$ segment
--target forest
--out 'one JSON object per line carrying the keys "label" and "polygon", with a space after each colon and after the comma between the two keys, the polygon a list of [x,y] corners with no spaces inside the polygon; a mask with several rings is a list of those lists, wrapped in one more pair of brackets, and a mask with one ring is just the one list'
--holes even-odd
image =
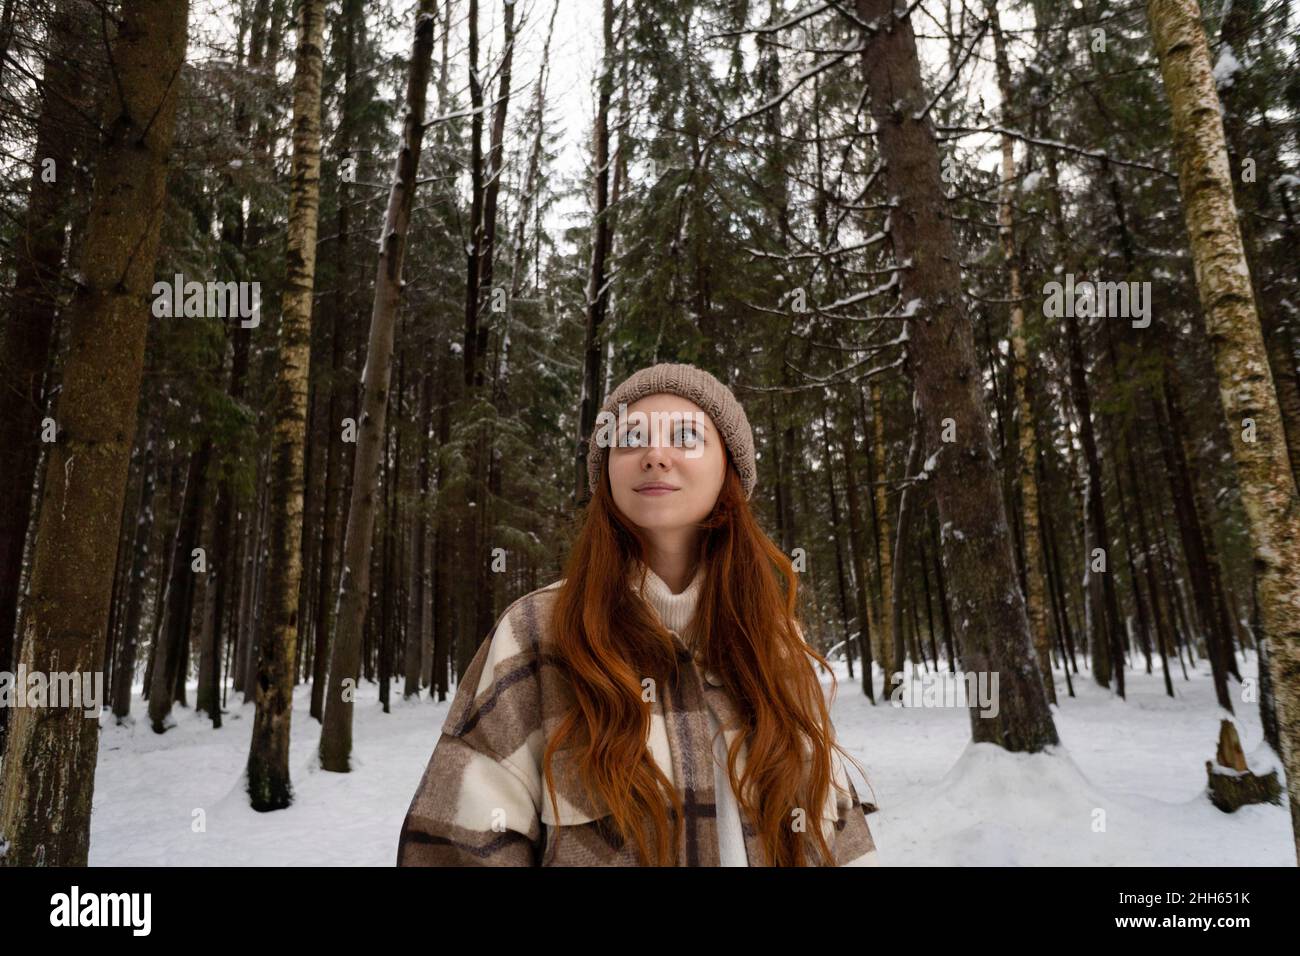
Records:
{"label": "forest", "polygon": [[[324,774],[363,773],[370,755],[353,729],[367,707],[390,717],[414,700],[445,704],[494,621],[519,596],[558,580],[586,491],[586,448],[602,398],[631,372],[660,361],[710,370],[746,404],[761,476],[753,501],[766,531],[797,568],[805,638],[841,668],[840,694],[886,710],[908,676],[994,672],[1001,677],[996,718],[970,720],[966,739],[1023,755],[1058,746],[1075,698],[1097,691],[1122,707],[1139,684],[1172,702],[1204,674],[1202,747],[1183,761],[1225,808],[1271,802],[1300,855],[1300,14],[1288,0],[268,0],[0,0],[0,864],[86,865],[102,737],[124,727],[175,739],[198,720],[211,736],[247,705],[243,802],[269,817],[294,805],[302,762],[290,733],[307,733]],[[77,708],[25,705],[34,675],[102,674],[102,720]],[[1243,755],[1240,718],[1264,737]]]}

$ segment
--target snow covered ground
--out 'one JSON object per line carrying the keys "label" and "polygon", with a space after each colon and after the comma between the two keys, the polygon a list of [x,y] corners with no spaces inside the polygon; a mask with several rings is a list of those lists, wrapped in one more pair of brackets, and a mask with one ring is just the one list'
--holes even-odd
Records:
{"label": "snow covered ground", "polygon": [[[832,717],[843,744],[868,770],[870,789],[855,776],[860,796],[881,806],[868,819],[885,865],[1295,865],[1288,811],[1282,806],[1251,806],[1228,816],[1213,807],[1205,794],[1205,760],[1213,756],[1220,719],[1207,666],[1202,664],[1186,683],[1176,667],[1176,700],[1165,697],[1161,674],[1128,673],[1127,703],[1099,688],[1084,673],[1073,678],[1077,698],[1065,698],[1063,677],[1056,675],[1063,706],[1053,711],[1063,744],[1054,754],[1016,755],[969,742],[969,715],[964,707],[901,707],[868,704],[842,669]],[[143,721],[122,728],[105,716],[94,798],[90,865],[392,865],[404,816],[451,702],[401,701],[399,682],[394,684],[392,714],[382,714],[376,685],[362,683],[355,712],[353,774],[328,774],[315,765],[320,726],[308,716],[310,686],[296,689],[291,758],[296,802],[284,811],[261,815],[249,809],[242,779],[253,715],[252,704],[232,706],[220,731],[190,709],[177,709],[177,725],[159,737]],[[1250,769],[1273,765],[1261,733],[1257,704],[1242,703],[1236,710]],[[1256,673],[1254,655],[1239,667],[1247,679]],[[132,714],[144,715],[137,696]]]}

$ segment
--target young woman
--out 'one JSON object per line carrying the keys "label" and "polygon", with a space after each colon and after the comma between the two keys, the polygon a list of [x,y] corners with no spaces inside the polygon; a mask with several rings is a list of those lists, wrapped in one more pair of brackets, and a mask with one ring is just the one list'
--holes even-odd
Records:
{"label": "young woman", "polygon": [[463,676],[442,732],[404,821],[398,849],[398,865],[876,865],[876,849],[855,789],[846,774],[815,665],[827,662],[805,642],[796,621],[796,576],[789,560],[761,531],[748,503],[757,479],[752,431],[734,394],[707,372],[687,365],[657,365],[634,374],[608,397],[589,443],[588,474],[592,495],[562,581],[521,598],[505,612]]}

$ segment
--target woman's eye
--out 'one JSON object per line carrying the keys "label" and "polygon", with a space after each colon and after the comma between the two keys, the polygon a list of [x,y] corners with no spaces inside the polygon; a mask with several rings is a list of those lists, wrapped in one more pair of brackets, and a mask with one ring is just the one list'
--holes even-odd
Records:
{"label": "woman's eye", "polygon": [[678,429],[677,437],[678,442],[681,446],[690,448],[695,447],[702,440],[693,426],[684,426]]}
{"label": "woman's eye", "polygon": [[626,448],[643,446],[644,442],[643,436],[636,432],[625,432],[619,439],[618,446]]}

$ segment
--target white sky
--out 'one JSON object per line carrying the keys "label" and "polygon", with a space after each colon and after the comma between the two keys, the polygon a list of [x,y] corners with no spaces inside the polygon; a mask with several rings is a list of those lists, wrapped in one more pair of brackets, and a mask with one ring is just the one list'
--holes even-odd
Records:
{"label": "white sky", "polygon": [[[551,52],[547,96],[550,130],[559,134],[558,154],[548,173],[552,177],[578,177],[590,162],[590,137],[594,111],[594,76],[600,59],[602,0],[560,0]],[[545,32],[555,0],[516,0],[516,20],[526,19],[517,36],[507,149],[520,147],[521,123],[533,93]],[[191,12],[191,57],[202,54],[209,43],[234,50],[234,6],[231,0],[197,0]],[[467,103],[466,0],[457,0],[450,48],[452,89]],[[501,47],[501,0],[480,0],[480,66],[496,67]],[[400,29],[385,38],[384,46],[393,53],[409,50],[411,24],[416,4],[411,0],[383,0],[399,13]],[[977,91],[991,108],[996,108],[998,98],[991,68],[974,62],[974,82],[963,81],[958,88]],[[555,208],[548,224],[555,236],[572,218],[585,218],[582,202],[575,200]],[[979,165],[992,169],[998,160],[991,137],[971,137],[962,142],[966,150],[979,144]],[[947,52],[939,41],[919,40],[923,61],[936,66],[943,62]],[[293,22],[288,22],[283,42],[286,54],[280,66],[286,83],[292,76]],[[919,12],[914,15],[914,25],[919,33],[936,33],[935,22]],[[804,0],[787,0],[790,11],[804,7]],[[371,11],[372,30],[377,28],[381,14]],[[831,14],[825,13],[809,22],[815,24]],[[643,0],[643,7],[653,8],[653,0]],[[848,63],[838,69],[854,69]]]}

